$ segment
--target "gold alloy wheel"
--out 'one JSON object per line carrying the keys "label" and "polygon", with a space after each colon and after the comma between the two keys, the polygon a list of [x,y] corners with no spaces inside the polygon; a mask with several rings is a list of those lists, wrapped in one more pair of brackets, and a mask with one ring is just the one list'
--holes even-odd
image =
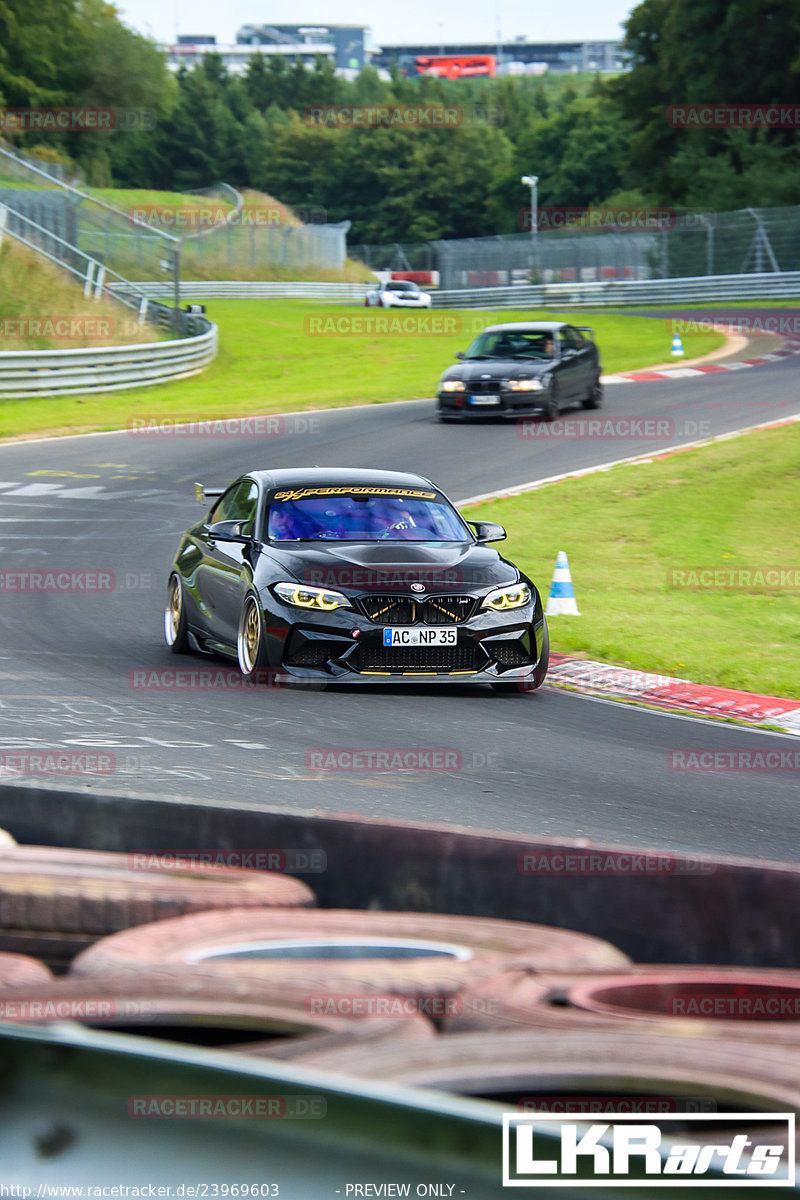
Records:
{"label": "gold alloy wheel", "polygon": [[181,617],[182,607],[182,601],[181,586],[177,576],[173,574],[169,582],[167,604],[165,614],[165,635],[168,646],[173,646],[177,640]]}
{"label": "gold alloy wheel", "polygon": [[249,673],[254,670],[258,657],[261,638],[260,618],[256,602],[251,598],[247,603],[242,624],[242,631],[240,639],[240,644],[242,660],[241,665],[245,672]]}

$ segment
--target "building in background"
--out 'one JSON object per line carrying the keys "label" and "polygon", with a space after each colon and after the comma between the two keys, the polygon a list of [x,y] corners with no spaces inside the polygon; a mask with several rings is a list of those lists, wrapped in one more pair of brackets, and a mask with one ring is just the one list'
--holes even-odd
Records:
{"label": "building in background", "polygon": [[229,72],[242,73],[253,55],[261,53],[267,57],[280,56],[292,64],[298,61],[311,68],[318,56],[331,61],[337,70],[359,72],[369,60],[367,45],[368,27],[356,25],[330,25],[326,26],[296,25],[244,25],[238,32],[234,44],[217,43],[216,37],[209,35],[180,35],[175,44],[164,47],[170,69],[177,70],[182,64],[190,67],[208,53],[218,54]]}
{"label": "building in background", "polygon": [[424,57],[437,57],[496,56],[498,74],[542,74],[549,71],[559,73],[594,72],[611,73],[630,69],[621,41],[561,42],[530,42],[520,37],[511,42],[471,44],[430,44],[384,45],[372,56],[372,65],[388,70],[394,61],[409,77],[420,73],[415,60]]}
{"label": "building in background", "polygon": [[[451,61],[472,59],[495,62],[497,74],[522,75],[526,74],[594,72],[611,73],[629,69],[621,41],[530,42],[522,38],[500,44],[413,44],[376,47],[371,43],[369,27],[358,25],[332,25],[245,25],[240,28],[233,44],[218,43],[213,35],[179,35],[177,43],[165,47],[170,69],[177,70],[182,63],[190,67],[209,52],[217,53],[230,73],[243,73],[252,54],[283,57],[292,64],[298,61],[311,68],[318,55],[331,62],[339,74],[352,78],[366,65],[371,64],[384,74],[395,61],[406,75],[414,76],[427,71],[452,77],[495,72],[483,70],[441,71],[432,66],[432,62],[443,57]],[[428,66],[420,66],[419,60],[428,60]]]}

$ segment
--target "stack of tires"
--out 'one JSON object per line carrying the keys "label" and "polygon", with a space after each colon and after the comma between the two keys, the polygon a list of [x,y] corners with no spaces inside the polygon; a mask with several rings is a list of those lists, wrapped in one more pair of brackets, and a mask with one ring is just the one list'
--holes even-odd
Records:
{"label": "stack of tires", "polygon": [[[0,1015],[4,1021],[69,1021],[282,1060],[355,1076],[478,1096],[526,1111],[611,1113],[624,1112],[800,1111],[800,972],[636,965],[611,944],[585,934],[530,923],[421,913],[319,910],[312,890],[300,880],[276,873],[178,864],[167,870],[138,870],[126,855],[18,845],[0,835]],[[697,1120],[687,1124],[687,1136],[704,1133]]]}

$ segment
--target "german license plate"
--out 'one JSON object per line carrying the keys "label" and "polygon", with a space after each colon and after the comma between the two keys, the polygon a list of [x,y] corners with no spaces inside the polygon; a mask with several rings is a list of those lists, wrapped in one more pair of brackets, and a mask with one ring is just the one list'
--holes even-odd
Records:
{"label": "german license plate", "polygon": [[499,406],[500,402],[500,397],[495,395],[489,396],[471,396],[467,397],[468,403],[474,406]]}
{"label": "german license plate", "polygon": [[415,626],[396,626],[383,628],[383,645],[389,647],[420,646],[448,646],[457,644],[457,628],[444,626],[434,628]]}

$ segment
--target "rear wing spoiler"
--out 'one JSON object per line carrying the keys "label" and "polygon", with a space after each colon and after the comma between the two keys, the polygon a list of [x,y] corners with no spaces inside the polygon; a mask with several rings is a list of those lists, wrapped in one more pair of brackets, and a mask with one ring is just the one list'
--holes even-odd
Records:
{"label": "rear wing spoiler", "polygon": [[194,486],[195,498],[199,503],[204,505],[207,498],[211,500],[217,499],[224,494],[225,488],[204,488],[203,483],[195,482]]}
{"label": "rear wing spoiler", "polygon": [[594,332],[593,327],[585,326],[575,326],[576,330],[582,333],[587,333],[594,340]]}

